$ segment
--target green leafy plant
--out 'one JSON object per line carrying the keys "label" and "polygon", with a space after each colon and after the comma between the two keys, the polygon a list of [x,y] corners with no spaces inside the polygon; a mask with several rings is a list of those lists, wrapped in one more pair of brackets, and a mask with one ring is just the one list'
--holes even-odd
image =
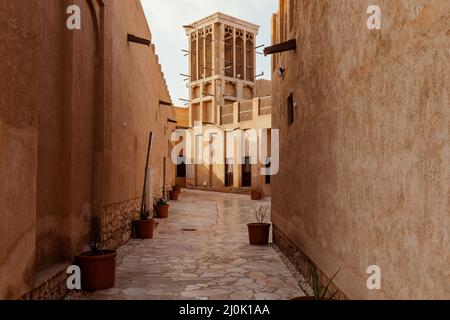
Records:
{"label": "green leafy plant", "polygon": [[89,235],[88,245],[90,249],[92,257],[93,256],[99,256],[104,254],[105,247],[106,245],[106,241],[102,240],[101,231],[101,223],[99,218],[94,216],[91,221],[91,225]]}
{"label": "green leafy plant", "polygon": [[153,218],[153,213],[144,206],[140,211],[138,211],[140,218],[141,221],[144,221]]}
{"label": "green leafy plant", "polygon": [[94,256],[98,256],[103,255],[105,246],[106,245],[106,241],[102,240],[100,235],[98,233],[90,237],[88,244],[92,255]]}
{"label": "green leafy plant", "polygon": [[156,199],[155,200],[155,205],[158,206],[163,206],[167,205],[167,200],[166,200],[163,198],[158,198]]}
{"label": "green leafy plant", "polygon": [[341,269],[338,270],[325,286],[321,284],[318,274],[317,269],[314,268],[312,272],[312,285],[313,295],[310,297],[314,297],[315,300],[331,300],[335,297],[338,292],[338,291],[331,293],[329,289],[332,283],[337,276]]}

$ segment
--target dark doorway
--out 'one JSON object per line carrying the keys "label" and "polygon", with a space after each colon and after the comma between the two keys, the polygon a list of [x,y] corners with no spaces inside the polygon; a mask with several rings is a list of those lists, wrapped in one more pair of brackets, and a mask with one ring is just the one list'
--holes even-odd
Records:
{"label": "dark doorway", "polygon": [[[271,175],[269,174],[265,176],[265,183],[266,185],[270,185],[271,183]],[[271,165],[270,163],[266,165],[265,164],[265,168],[270,169]]]}
{"label": "dark doorway", "polygon": [[251,168],[250,157],[245,157],[245,162],[242,166],[242,187],[251,187]]}
{"label": "dark doorway", "polygon": [[185,157],[183,157],[182,163],[177,165],[177,178],[186,178],[186,168]]}
{"label": "dark doorway", "polygon": [[225,166],[225,187],[232,187],[234,183],[234,175],[233,164],[232,160],[227,160],[227,162]]}

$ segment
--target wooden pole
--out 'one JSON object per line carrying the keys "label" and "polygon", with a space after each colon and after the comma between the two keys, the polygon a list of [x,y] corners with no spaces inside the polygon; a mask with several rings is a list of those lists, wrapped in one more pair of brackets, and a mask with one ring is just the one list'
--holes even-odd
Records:
{"label": "wooden pole", "polygon": [[145,208],[146,190],[147,181],[148,171],[149,162],[151,149],[152,143],[152,132],[150,132],[149,139],[148,150],[147,154],[145,170],[144,181],[143,193],[142,197],[141,208],[141,214]]}

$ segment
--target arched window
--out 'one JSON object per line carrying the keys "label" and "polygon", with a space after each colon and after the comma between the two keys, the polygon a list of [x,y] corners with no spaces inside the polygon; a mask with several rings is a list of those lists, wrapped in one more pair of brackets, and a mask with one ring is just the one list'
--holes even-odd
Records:
{"label": "arched window", "polygon": [[244,71],[245,73],[244,64],[244,46],[243,31],[239,30],[236,30],[236,42],[235,40],[236,46],[236,78],[245,80],[245,76]]}
{"label": "arched window", "polygon": [[254,38],[252,34],[247,33],[246,36],[246,62],[247,66],[246,73],[246,80],[248,81],[252,81],[252,83],[255,79],[255,70],[254,66],[255,56],[255,51]]}
{"label": "arched window", "polygon": [[206,50],[205,54],[206,56],[206,63],[204,73],[205,71],[205,77],[207,78],[212,76],[213,74],[213,42],[212,27],[207,27],[206,30],[205,44]]}
{"label": "arched window", "polygon": [[197,35],[195,31],[191,36],[191,81],[197,81],[198,77],[197,76]]}
{"label": "arched window", "polygon": [[199,32],[199,36],[198,55],[198,65],[199,63],[198,78],[200,79],[204,79],[205,77],[205,69],[204,52],[205,48],[204,43],[205,43],[204,39],[205,35],[204,30],[200,30]]}
{"label": "arched window", "polygon": [[233,55],[234,47],[234,35],[233,28],[226,25],[225,30],[225,40],[224,38],[225,46],[225,76],[230,77],[234,77],[234,53]]}

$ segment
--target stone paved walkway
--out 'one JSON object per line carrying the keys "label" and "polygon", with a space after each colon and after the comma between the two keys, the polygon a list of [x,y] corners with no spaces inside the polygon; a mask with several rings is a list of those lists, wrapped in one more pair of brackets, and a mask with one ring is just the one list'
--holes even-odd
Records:
{"label": "stone paved walkway", "polygon": [[179,201],[170,203],[170,219],[160,222],[153,240],[133,240],[125,247],[127,254],[117,266],[116,287],[106,291],[99,291],[92,295],[90,299],[161,300],[270,300],[287,299],[303,295],[296,279],[283,262],[278,251],[272,246],[257,247],[248,245],[247,222],[254,222],[254,209],[261,205],[270,205],[269,201],[256,202],[249,200],[249,196],[225,194],[190,190],[183,190]]}

